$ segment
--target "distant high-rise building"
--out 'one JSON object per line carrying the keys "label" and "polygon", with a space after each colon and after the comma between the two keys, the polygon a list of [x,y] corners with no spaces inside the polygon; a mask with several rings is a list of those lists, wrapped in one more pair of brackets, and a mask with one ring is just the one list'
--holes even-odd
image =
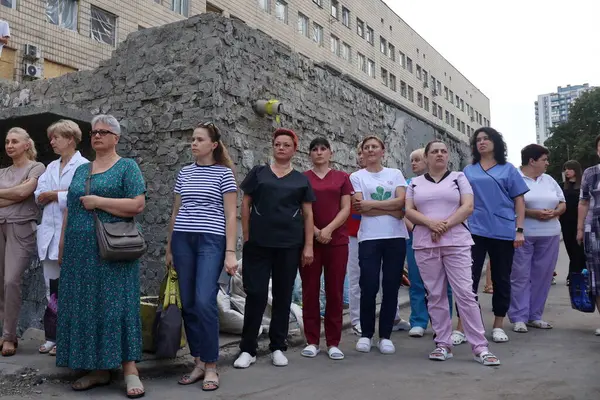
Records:
{"label": "distant high-rise building", "polygon": [[558,86],[557,92],[539,95],[535,105],[536,133],[536,140],[538,144],[543,144],[551,135],[550,128],[565,122],[568,120],[569,108],[572,103],[585,92],[595,88],[586,83],[582,85],[568,85],[565,87]]}

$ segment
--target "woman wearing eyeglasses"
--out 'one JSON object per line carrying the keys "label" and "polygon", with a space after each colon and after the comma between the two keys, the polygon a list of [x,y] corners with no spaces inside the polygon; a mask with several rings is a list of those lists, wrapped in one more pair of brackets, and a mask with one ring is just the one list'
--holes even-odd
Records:
{"label": "woman wearing eyeglasses", "polygon": [[304,174],[292,168],[291,161],[297,149],[298,139],[293,131],[286,129],[278,129],[274,132],[272,141],[274,162],[270,165],[256,166],[248,174],[240,186],[244,193],[241,212],[244,243],[242,272],[246,299],[244,314],[244,323],[240,347],[241,353],[234,363],[235,368],[246,368],[255,363],[258,343],[257,339],[268,298],[269,280],[272,279],[272,316],[269,329],[271,357],[274,366],[283,367],[288,365],[288,360],[283,353],[287,348],[286,340],[289,328],[289,318],[293,287],[299,265],[308,266],[314,261],[313,244],[314,230],[312,204],[316,199],[308,178]]}
{"label": "woman wearing eyeglasses", "polygon": [[0,169],[0,278],[0,313],[2,317],[3,329],[0,345],[2,356],[7,357],[15,355],[18,346],[17,335],[17,326],[22,300],[21,286],[23,273],[29,265],[36,248],[36,221],[39,216],[39,209],[35,203],[33,194],[39,177],[43,174],[45,169],[44,165],[36,161],[37,154],[34,142],[26,131],[21,128],[13,128],[8,131],[5,140],[5,151],[12,161],[9,167]]}
{"label": "woman wearing eyeglasses", "polygon": [[219,377],[216,371],[219,354],[219,314],[217,305],[218,281],[224,264],[228,274],[235,275],[237,268],[236,248],[237,236],[237,187],[233,171],[233,163],[222,141],[219,129],[213,123],[199,124],[193,133],[191,149],[196,162],[181,169],[177,177],[175,195],[166,251],[167,267],[174,267],[177,273],[182,302],[182,313],[191,354],[195,359],[195,368],[178,382],[183,385],[193,384],[204,377],[202,391],[213,391],[219,388]]}
{"label": "woman wearing eyeglasses", "polygon": [[[57,336],[57,366],[90,372],[71,385],[75,391],[82,391],[110,383],[111,376],[110,371],[122,366],[129,398],[139,398],[145,394],[135,363],[141,359],[142,344],[141,340],[139,266],[139,261],[106,261],[100,257],[96,236],[94,214],[104,223],[130,221],[145,209],[145,183],[140,169],[134,160],[120,157],[115,150],[121,135],[120,125],[114,117],[109,115],[97,115],[92,121],[91,142],[97,158],[93,161],[77,168],[67,194],[67,208],[59,250],[59,261],[61,265],[61,276],[59,284],[59,310]],[[89,192],[85,187],[89,176]]]}

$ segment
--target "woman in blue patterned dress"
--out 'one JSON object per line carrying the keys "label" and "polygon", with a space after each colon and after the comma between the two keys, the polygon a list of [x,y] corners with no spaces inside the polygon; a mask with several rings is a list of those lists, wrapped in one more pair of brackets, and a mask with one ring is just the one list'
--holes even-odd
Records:
{"label": "woman in blue patterned dress", "polygon": [[[596,297],[596,303],[599,314],[600,312],[600,164],[588,168],[584,171],[581,183],[581,189],[578,210],[577,233],[577,242],[581,244],[583,241],[586,258],[586,266],[590,274],[592,285],[592,292]],[[600,156],[600,134],[595,140],[596,153]],[[596,336],[600,336],[600,328],[595,331]]]}
{"label": "woman in blue patterned dress", "polygon": [[[144,396],[144,389],[139,379],[135,361],[140,360],[142,351],[140,313],[139,262],[109,262],[102,259],[99,254],[92,209],[96,212],[100,220],[106,223],[129,220],[142,212],[145,205],[145,184],[140,169],[134,160],[122,158],[115,152],[120,136],[120,126],[116,119],[109,115],[100,115],[93,118],[91,136],[92,146],[96,153],[96,161],[78,166],[67,194],[67,210],[60,247],[61,277],[59,285],[59,314],[57,332],[57,365],[90,372],[72,384],[74,390],[81,391],[110,383],[110,371],[123,366],[128,398],[138,398]],[[86,181],[90,173],[90,194],[86,196]]]}

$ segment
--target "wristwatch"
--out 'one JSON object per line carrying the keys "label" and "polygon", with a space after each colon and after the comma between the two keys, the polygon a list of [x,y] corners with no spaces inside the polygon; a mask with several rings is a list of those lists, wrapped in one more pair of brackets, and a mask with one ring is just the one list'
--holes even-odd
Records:
{"label": "wristwatch", "polygon": [[524,232],[523,228],[516,228],[516,233],[524,233]]}

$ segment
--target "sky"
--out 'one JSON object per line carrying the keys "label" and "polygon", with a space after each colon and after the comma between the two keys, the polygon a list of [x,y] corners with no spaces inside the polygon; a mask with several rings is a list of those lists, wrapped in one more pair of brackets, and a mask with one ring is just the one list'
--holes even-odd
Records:
{"label": "sky", "polygon": [[384,0],[388,5],[490,99],[492,126],[502,133],[508,146],[509,161],[520,165],[520,149],[526,145],[536,141],[534,104],[539,94],[554,92],[558,86],[588,83],[600,87],[600,0],[428,0],[422,3],[411,0]]}

